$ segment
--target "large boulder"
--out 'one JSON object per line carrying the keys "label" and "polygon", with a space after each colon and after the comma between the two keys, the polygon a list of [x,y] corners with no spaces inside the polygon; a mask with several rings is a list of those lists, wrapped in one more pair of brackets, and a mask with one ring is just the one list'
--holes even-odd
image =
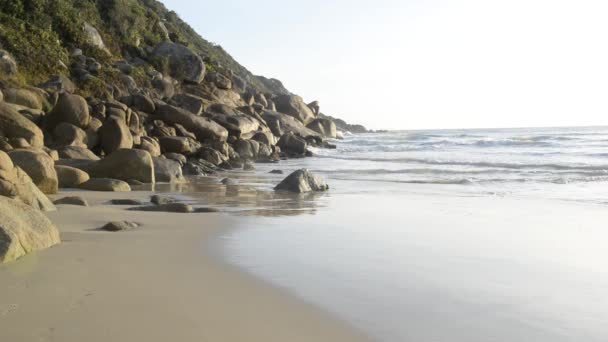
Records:
{"label": "large boulder", "polygon": [[260,126],[260,122],[254,118],[241,113],[227,114],[213,113],[211,112],[204,115],[208,117],[228,130],[229,134],[237,138],[250,139],[258,130]]}
{"label": "large boulder", "polygon": [[154,164],[154,168],[156,181],[160,182],[173,183],[181,183],[185,181],[182,171],[181,164],[174,160],[162,158],[153,158]]}
{"label": "large boulder", "polygon": [[152,62],[161,70],[166,72],[178,81],[185,81],[193,83],[201,83],[204,79],[206,70],[205,65],[201,57],[185,46],[171,42],[166,41],[157,45],[154,49],[151,55]]}
{"label": "large boulder", "polygon": [[0,131],[8,138],[24,138],[32,147],[41,148],[44,144],[44,139],[42,130],[32,122],[25,117],[8,104],[0,102]]}
{"label": "large boulder", "polygon": [[282,113],[271,111],[265,111],[262,115],[262,117],[266,122],[276,136],[281,136],[285,133],[289,132],[293,132],[305,138],[313,137],[320,138],[320,134],[308,128],[298,120],[290,116],[286,115]]}
{"label": "large boulder", "polygon": [[190,138],[182,137],[160,137],[159,142],[160,146],[163,153],[171,153],[188,154],[193,152],[193,147],[190,142]]}
{"label": "large boulder", "polygon": [[54,161],[48,154],[41,150],[23,149],[17,149],[9,152],[9,155],[14,165],[18,166],[28,174],[38,188],[45,194],[54,194],[58,192],[58,181],[57,174],[54,168]]}
{"label": "large boulder", "polygon": [[75,188],[88,181],[90,177],[87,173],[79,169],[73,167],[62,165],[56,165],[55,168],[57,175],[59,183],[59,188]]}
{"label": "large boulder", "polygon": [[176,94],[172,99],[172,104],[176,105],[176,106],[186,110],[196,115],[200,115],[205,109],[206,100],[200,97],[194,95],[188,94]]}
{"label": "large boulder", "polygon": [[279,95],[272,100],[275,102],[276,107],[279,112],[284,113],[293,117],[305,124],[307,124],[315,119],[315,115],[311,109],[304,102],[302,98],[296,95]]}
{"label": "large boulder", "polygon": [[22,170],[14,165],[10,157],[4,152],[0,151],[0,196],[2,196],[16,199],[39,210],[48,211],[53,211],[55,208],[52,203],[36,186],[28,175]]}
{"label": "large boulder", "polygon": [[157,157],[161,155],[161,148],[159,142],[154,138],[146,136],[142,136],[141,139],[140,145],[136,148],[149,152],[152,157]]}
{"label": "large boulder", "polygon": [[109,116],[99,131],[101,139],[101,147],[106,154],[110,154],[119,149],[129,149],[133,147],[133,137],[129,129],[124,120],[115,116]]}
{"label": "large boulder", "polygon": [[280,191],[287,191],[297,193],[301,193],[323,191],[327,191],[329,187],[320,176],[316,176],[306,169],[301,169],[294,172],[287,177],[279,184],[275,188],[275,190]]}
{"label": "large boulder", "polygon": [[295,134],[290,131],[282,136],[277,144],[282,150],[292,155],[304,155],[307,150],[307,144],[306,140]]}
{"label": "large boulder", "polygon": [[145,183],[155,183],[154,168],[154,164],[151,155],[146,151],[135,149],[121,149],[107,156],[103,159],[93,164],[86,169],[91,177],[100,178],[111,178],[125,181],[136,180]]}
{"label": "large boulder", "polygon": [[90,24],[86,22],[84,22],[83,27],[84,36],[88,44],[89,44],[101,50],[108,52],[107,48],[102,38],[97,29]]}
{"label": "large boulder", "polygon": [[54,107],[47,117],[47,128],[52,131],[59,123],[66,122],[83,129],[87,128],[91,120],[88,104],[84,98],[78,95],[69,94],[64,92],[59,94],[56,105]]}
{"label": "large boulder", "polygon": [[10,103],[19,105],[33,109],[42,110],[44,103],[44,99],[36,92],[28,89],[14,88],[3,89],[4,97],[4,101]]}
{"label": "large boulder", "polygon": [[333,139],[337,138],[337,129],[335,124],[332,120],[325,118],[318,118],[309,123],[306,127],[314,131],[327,138]]}
{"label": "large boulder", "polygon": [[156,110],[156,114],[164,121],[170,124],[179,124],[189,131],[195,134],[198,140],[202,141],[207,140],[226,141],[228,137],[228,131],[223,127],[208,118],[197,116],[185,110],[169,105],[159,105]]}
{"label": "large boulder", "polygon": [[29,253],[47,248],[60,243],[60,235],[57,229],[43,213],[31,207],[16,200],[0,196],[0,263],[4,263],[13,261]]}
{"label": "large boulder", "polygon": [[88,137],[86,132],[80,128],[72,124],[66,122],[62,122],[55,127],[53,131],[54,142],[58,145],[64,146],[66,145],[70,145],[83,147],[87,147]]}
{"label": "large boulder", "polygon": [[8,52],[4,50],[0,50],[0,78],[9,78],[13,77],[17,75],[18,69],[17,64],[15,60]]}

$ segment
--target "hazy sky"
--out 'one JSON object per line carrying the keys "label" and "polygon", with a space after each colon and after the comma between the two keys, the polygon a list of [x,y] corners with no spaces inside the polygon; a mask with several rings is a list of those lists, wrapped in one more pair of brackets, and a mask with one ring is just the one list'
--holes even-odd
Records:
{"label": "hazy sky", "polygon": [[395,129],[583,125],[608,125],[608,0],[373,0],[259,0],[255,1],[233,0],[212,1],[164,0],[167,7],[174,10],[208,40],[218,43],[253,73],[281,79],[289,90],[304,97],[305,101],[319,100],[323,112],[375,128]]}

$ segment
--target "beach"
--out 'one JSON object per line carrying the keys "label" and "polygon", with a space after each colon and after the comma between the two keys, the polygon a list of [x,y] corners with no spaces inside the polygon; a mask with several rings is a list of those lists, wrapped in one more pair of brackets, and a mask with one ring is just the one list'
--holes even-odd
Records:
{"label": "beach", "polygon": [[[148,199],[148,192],[135,192],[124,194],[84,192],[62,192],[58,197],[77,194],[88,200],[92,207],[58,206],[58,211],[48,215],[60,230],[63,242],[56,247],[26,256],[15,262],[0,266],[0,330],[3,341],[168,341],[360,341],[367,340],[347,324],[310,305],[219,260],[209,252],[209,240],[219,233],[230,229],[230,219],[221,214],[197,214],[147,213],[127,211],[122,207],[105,205],[109,199],[122,198]],[[100,232],[95,230],[111,220],[129,220],[142,224],[141,228],[123,233]]]}

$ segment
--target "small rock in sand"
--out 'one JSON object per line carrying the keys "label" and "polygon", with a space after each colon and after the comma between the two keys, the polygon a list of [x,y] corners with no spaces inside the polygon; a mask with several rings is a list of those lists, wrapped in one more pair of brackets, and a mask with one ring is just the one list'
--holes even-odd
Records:
{"label": "small rock in sand", "polygon": [[172,203],[177,202],[177,199],[174,198],[157,195],[153,195],[152,197],[151,195],[151,202],[156,205],[160,205]]}
{"label": "small rock in sand", "polygon": [[118,221],[114,222],[111,222],[100,228],[100,229],[105,231],[114,232],[125,231],[137,228],[139,227],[139,224],[133,222],[123,221]]}
{"label": "small rock in sand", "polygon": [[66,205],[85,206],[89,206],[87,201],[81,197],[77,196],[68,196],[70,197],[65,197],[57,200],[53,202],[56,205]]}

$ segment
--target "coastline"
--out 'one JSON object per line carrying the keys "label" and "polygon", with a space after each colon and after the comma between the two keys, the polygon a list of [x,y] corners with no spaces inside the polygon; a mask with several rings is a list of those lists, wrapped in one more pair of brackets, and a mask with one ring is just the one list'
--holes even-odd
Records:
{"label": "coastline", "polygon": [[[29,255],[15,262],[0,266],[0,328],[3,338],[16,341],[165,341],[172,338],[181,341],[362,341],[367,340],[347,324],[312,306],[214,257],[205,247],[213,237],[229,227],[230,219],[220,214],[190,214],[150,213],[126,211],[124,207],[103,204],[113,198],[145,199],[151,192],[114,193],[76,192],[65,191],[56,196],[81,195],[90,203],[91,207],[58,206],[58,211],[47,214],[61,231],[63,243],[53,248]],[[110,221],[127,219],[143,224],[137,230],[120,233],[99,232],[95,229]]]}

